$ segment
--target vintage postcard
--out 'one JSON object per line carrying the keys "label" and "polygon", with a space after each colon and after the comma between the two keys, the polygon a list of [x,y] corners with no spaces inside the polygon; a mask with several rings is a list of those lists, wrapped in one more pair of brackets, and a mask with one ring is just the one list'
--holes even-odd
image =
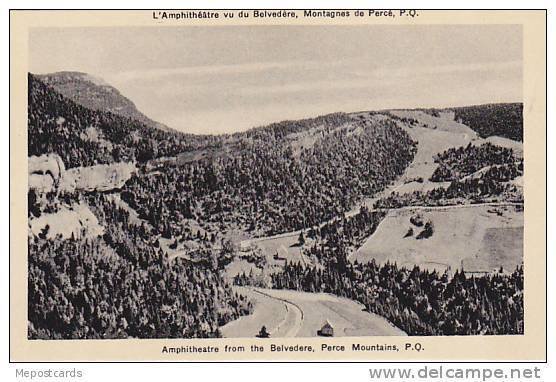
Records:
{"label": "vintage postcard", "polygon": [[350,10],[273,10],[11,11],[11,147],[10,356],[13,361],[272,361],[545,360],[546,345],[546,11]]}

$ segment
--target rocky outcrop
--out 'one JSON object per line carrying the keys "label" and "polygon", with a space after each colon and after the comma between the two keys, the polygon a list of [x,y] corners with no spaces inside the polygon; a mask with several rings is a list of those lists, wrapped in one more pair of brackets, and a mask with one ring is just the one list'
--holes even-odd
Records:
{"label": "rocky outcrop", "polygon": [[63,177],[59,187],[60,191],[72,192],[77,190],[80,191],[108,191],[121,188],[137,169],[133,163],[116,163],[114,164],[106,164],[84,167],[73,168],[67,171]]}
{"label": "rocky outcrop", "polygon": [[57,211],[53,213],[45,213],[37,218],[29,219],[29,229],[32,234],[36,236],[41,235],[48,239],[56,239],[58,236],[64,239],[68,239],[73,235],[74,238],[87,237],[94,237],[104,234],[104,228],[99,224],[98,220],[86,204],[81,203],[69,207],[64,205]]}
{"label": "rocky outcrop", "polygon": [[29,188],[35,190],[39,193],[45,193],[54,191],[58,192],[91,191],[108,191],[121,188],[137,169],[134,163],[125,163],[104,164],[85,167],[77,167],[66,170],[62,159],[56,154],[45,154],[45,155],[29,157],[28,163],[29,169]]}
{"label": "rocky outcrop", "polygon": [[32,156],[28,158],[29,188],[44,193],[54,190],[59,184],[61,178],[65,171],[65,166],[60,156],[53,154],[47,154],[39,156]]}
{"label": "rocky outcrop", "polygon": [[[29,184],[29,189],[35,191],[34,202],[42,213],[30,214],[29,221],[29,230],[34,235],[39,235],[49,239],[64,238],[95,237],[104,233],[104,229],[85,202],[67,204],[57,197],[59,193],[89,192],[96,191],[103,192],[121,188],[136,170],[135,163],[124,163],[106,164],[73,168],[66,170],[62,159],[57,154],[47,154],[39,156],[33,156],[28,158]],[[57,196],[46,195],[54,191]]]}

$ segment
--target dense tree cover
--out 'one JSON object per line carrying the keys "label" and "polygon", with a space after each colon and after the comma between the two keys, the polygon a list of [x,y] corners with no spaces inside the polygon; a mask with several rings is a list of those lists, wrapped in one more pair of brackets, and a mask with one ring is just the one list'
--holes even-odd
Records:
{"label": "dense tree cover", "polygon": [[[186,135],[176,132],[165,131],[147,126],[135,120],[102,111],[90,110],[64,97],[42,82],[30,73],[28,79],[28,156],[55,153],[60,155],[66,167],[88,166],[94,164],[124,161],[134,161],[145,162],[155,157],[175,155],[179,153],[212,144],[216,139],[209,136]],[[88,128],[94,128],[101,133],[101,139],[87,139],[86,134]]]}
{"label": "dense tree cover", "polygon": [[152,243],[145,224],[132,224],[129,220],[129,214],[102,196],[91,196],[97,199],[95,212],[107,229],[103,237],[48,240],[40,236],[29,236],[28,318],[29,322],[29,338],[55,339],[60,338],[169,338],[212,337],[219,336],[219,326],[250,312],[252,306],[245,298],[233,293],[220,274],[217,262],[195,262],[179,258],[168,260],[163,254],[162,250]]}
{"label": "dense tree cover", "polygon": [[343,217],[327,223],[317,228],[312,228],[307,231],[307,237],[312,239],[311,244],[307,246],[303,249],[303,253],[310,258],[316,258],[319,264],[328,263],[332,263],[340,269],[344,269],[346,265],[347,254],[352,251],[360,247],[367,238],[373,234],[380,223],[386,215],[386,211],[371,211],[367,208],[362,206],[357,214],[347,217]]}
{"label": "dense tree cover", "polygon": [[523,141],[523,103],[505,103],[503,104],[491,104],[463,107],[454,108],[456,121],[460,122],[468,126],[484,138],[491,136],[497,136],[504,137],[518,141]]}
{"label": "dense tree cover", "polygon": [[521,161],[503,165],[495,165],[488,167],[482,174],[483,179],[491,179],[497,182],[507,182],[516,178],[523,175],[523,159],[519,160]]}
{"label": "dense tree cover", "polygon": [[385,112],[381,112],[381,114],[386,115],[390,118],[394,120],[398,121],[406,125],[410,128],[417,126],[419,126],[419,122],[417,119],[410,117],[401,117],[390,111],[383,111]]}
{"label": "dense tree cover", "polygon": [[[271,275],[273,288],[329,293],[361,302],[369,311],[384,317],[410,335],[477,335],[522,334],[524,329],[523,280],[523,266],[518,267],[510,274],[498,273],[469,277],[462,271],[458,271],[451,277],[448,272],[440,274],[435,271],[422,270],[416,266],[411,270],[389,263],[378,265],[372,261],[365,264],[349,264],[342,270],[330,264],[322,268],[297,264],[286,264],[284,271]],[[247,279],[242,275],[235,278],[237,283],[248,283]]]}
{"label": "dense tree cover", "polygon": [[292,134],[304,132],[314,128],[324,126],[328,129],[338,127],[352,122],[352,118],[348,114],[344,113],[338,112],[312,118],[296,120],[288,120],[272,123],[268,125],[257,127],[249,130],[243,133],[237,133],[232,136],[239,137],[245,137],[256,140],[263,140],[271,139],[275,141],[280,141],[286,138],[290,138]]}
{"label": "dense tree cover", "polygon": [[28,217],[39,217],[44,213],[55,213],[63,205],[68,205],[79,202],[79,195],[72,192],[58,192],[54,190],[44,193],[40,193],[33,189],[28,189]]}
{"label": "dense tree cover", "polygon": [[[521,171],[523,166],[523,161],[518,159],[514,154],[512,149],[497,146],[488,142],[478,146],[473,145],[470,143],[467,147],[451,148],[435,156],[434,161],[439,164],[429,180],[436,182],[451,181],[456,180],[475,173],[480,170],[488,166],[498,166],[496,171],[500,172],[499,178],[507,178],[512,179],[510,174],[515,174],[514,179],[517,175],[517,165]],[[507,174],[501,174],[507,170]]]}
{"label": "dense tree cover", "polygon": [[[299,245],[302,245],[303,255],[310,259],[314,259],[314,263],[320,266],[325,264],[338,270],[344,273],[348,266],[348,254],[360,247],[368,237],[372,235],[386,215],[386,211],[370,211],[367,207],[362,206],[357,214],[349,216],[344,216],[327,222],[317,227],[312,227],[306,231],[301,231],[299,237]],[[234,283],[238,285],[252,285],[269,288],[273,286],[268,279],[258,278],[252,271],[248,274],[243,273],[238,275],[234,279]],[[303,240],[304,244],[300,244]]]}
{"label": "dense tree cover", "polygon": [[387,197],[379,199],[375,202],[374,207],[383,209],[398,208],[408,206],[439,206],[474,203],[501,202],[523,203],[523,194],[521,190],[513,184],[509,183],[499,182],[487,172],[480,177],[476,178],[454,181],[447,187],[439,187],[426,192],[418,191],[403,194],[393,193]]}
{"label": "dense tree cover", "polygon": [[[374,232],[388,209],[409,205],[442,205],[469,201],[503,200],[522,201],[522,196],[513,184],[504,183],[522,174],[524,164],[514,159],[512,151],[490,145],[449,150],[438,156],[439,167],[432,181],[451,181],[450,187],[400,196],[396,194],[376,202],[377,212],[362,208],[357,215],[345,218],[344,213],[364,197],[373,196],[402,174],[414,157],[417,145],[393,118],[372,121],[339,113],[298,121],[286,121],[227,136],[193,136],[151,128],[135,120],[100,111],[92,111],[65,98],[29,74],[29,155],[57,153],[68,167],[137,160],[140,169],[122,189],[121,197],[144,221],[132,220],[128,211],[103,194],[71,195],[29,193],[30,218],[85,199],[106,231],[101,237],[46,240],[45,233],[29,237],[29,338],[217,337],[219,326],[251,311],[250,302],[232,292],[222,275],[222,268],[233,258],[234,246],[215,236],[233,228],[258,236],[303,229],[298,238],[305,255],[317,260],[317,267],[286,264],[284,271],[272,276],[273,287],[332,293],[360,301],[370,310],[386,317],[410,334],[502,334],[523,333],[523,268],[510,275],[498,274],[468,279],[462,271],[451,277],[424,270],[399,268],[394,264],[350,264],[346,256]],[[186,239],[200,243],[187,254],[169,260],[160,244],[160,238],[172,239],[169,249],[174,249]],[[489,110],[485,112],[494,122],[492,129],[499,129],[507,113]],[[243,286],[254,281],[243,273],[234,280]],[[471,121],[480,108],[467,110],[463,115]],[[401,121],[415,125],[413,118]]]}
{"label": "dense tree cover", "polygon": [[[266,235],[307,228],[333,218],[346,211],[363,197],[373,195],[380,191],[403,172],[414,156],[415,144],[404,131],[388,120],[370,124],[338,114],[331,115],[294,123],[292,128],[287,123],[270,125],[269,129],[257,129],[236,140],[233,153],[206,161],[199,161],[177,166],[167,166],[156,171],[134,177],[126,185],[121,197],[163,233],[171,236],[184,229],[178,225],[164,225],[165,221],[180,222],[186,219],[195,219],[201,224],[220,230],[235,227],[250,232],[253,236]],[[294,149],[292,142],[299,137],[283,136],[287,133],[305,131],[317,125],[322,127],[318,131],[308,130],[313,140],[304,147]],[[351,124],[351,128],[341,128],[347,123]]]}

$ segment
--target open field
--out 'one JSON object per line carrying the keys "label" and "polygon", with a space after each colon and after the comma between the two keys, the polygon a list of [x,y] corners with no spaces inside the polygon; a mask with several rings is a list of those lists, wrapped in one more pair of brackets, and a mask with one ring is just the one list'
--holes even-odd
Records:
{"label": "open field", "polygon": [[382,317],[363,311],[363,306],[357,302],[323,293],[310,293],[287,290],[257,289],[242,287],[236,287],[238,292],[250,298],[254,303],[255,310],[252,315],[242,317],[220,328],[224,337],[254,337],[264,324],[272,338],[288,337],[314,337],[327,319],[334,329],[334,336],[377,336],[406,335],[403,331],[395,327]]}
{"label": "open field", "polygon": [[[298,244],[299,233],[297,231],[289,235],[282,235],[278,237],[260,239],[252,241],[253,244],[262,249],[265,254],[272,259],[267,260],[273,260],[274,255],[278,254],[278,257],[286,260],[289,262],[293,261],[305,263],[309,260],[306,257],[302,255],[301,248]],[[277,260],[283,265],[284,260]]]}
{"label": "open field", "polygon": [[[466,271],[473,272],[491,271],[502,267],[507,270],[512,270],[523,261],[523,213],[516,210],[516,206],[474,206],[470,205],[447,208],[408,208],[390,211],[373,235],[349,259],[353,261],[365,262],[374,259],[380,264],[388,261],[409,267],[417,265],[423,268],[443,270],[450,266],[454,270],[463,266]],[[423,221],[431,221],[434,225],[434,232],[431,237],[422,239],[415,238],[423,227],[417,227],[410,222],[410,217],[420,214]],[[405,237],[410,228],[415,232],[412,236]]]}

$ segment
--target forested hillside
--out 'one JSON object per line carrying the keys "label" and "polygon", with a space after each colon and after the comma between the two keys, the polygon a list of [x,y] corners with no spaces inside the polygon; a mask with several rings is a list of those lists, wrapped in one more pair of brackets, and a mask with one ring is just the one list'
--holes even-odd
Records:
{"label": "forested hillside", "polygon": [[[483,169],[491,169],[498,168],[500,172],[507,170],[510,174],[512,168],[521,163],[521,171],[522,169],[522,158],[520,161],[514,154],[512,149],[496,146],[488,142],[478,146],[474,146],[470,144],[466,147],[452,148],[443,152],[438,154],[435,158],[435,162],[439,164],[435,171],[431,177],[431,181],[437,182],[457,180],[473,174]],[[516,175],[512,177],[508,175],[507,180],[513,179]]]}
{"label": "forested hillside", "polygon": [[431,189],[426,192],[416,191],[400,195],[394,192],[387,197],[377,200],[374,205],[377,208],[398,208],[406,206],[417,206],[421,205],[436,206],[463,204],[469,201],[473,203],[492,202],[523,202],[523,189],[511,181],[523,175],[523,158],[518,157],[510,148],[499,147],[488,142],[479,146],[469,145],[465,147],[452,148],[436,155],[434,159],[438,166],[430,178],[431,182],[451,182],[447,187],[441,186]]}
{"label": "forested hillside", "polygon": [[69,99],[76,103],[92,110],[110,112],[117,115],[138,121],[149,127],[165,130],[171,130],[166,126],[152,120],[139,111],[133,102],[121,94],[119,90],[106,83],[101,79],[92,76],[85,73],[65,71],[36,76],[41,81]]}
{"label": "forested hillside", "polygon": [[[360,122],[344,114],[333,114],[315,119],[269,126],[239,136],[232,155],[176,166],[168,166],[152,173],[134,177],[126,185],[122,197],[146,219],[168,237],[181,233],[184,228],[179,223],[185,219],[194,219],[208,230],[224,231],[231,228],[241,229],[253,236],[267,235],[306,228],[330,219],[348,210],[364,196],[372,196],[400,176],[411,161],[415,152],[415,144],[404,131],[388,120],[371,123]],[[293,137],[299,132],[306,132],[303,137]],[[300,140],[306,144],[298,144]]]}
{"label": "forested hillside", "polygon": [[166,131],[147,126],[136,120],[107,112],[88,109],[68,99],[55,91],[30,73],[28,79],[28,156],[55,153],[61,156],[66,168],[124,161],[135,161],[144,162],[157,157],[174,155],[208,145],[216,139],[206,136],[198,136]]}
{"label": "forested hillside", "polygon": [[[331,266],[322,269],[314,267],[304,267],[299,264],[287,264],[283,272],[272,276],[273,288],[290,289],[314,292],[325,292],[359,301],[371,312],[381,315],[410,335],[477,335],[522,334],[524,329],[523,312],[523,267],[518,267],[510,274],[493,274],[480,277],[467,277],[464,272],[457,271],[453,276],[416,268],[409,269],[388,263],[380,266],[373,262],[363,264],[349,264],[343,271]],[[239,276],[235,281],[240,284],[246,280]]]}
{"label": "forested hillside", "polygon": [[499,136],[519,141],[523,141],[523,103],[506,103],[504,104],[492,104],[463,107],[454,108],[456,120],[468,126],[477,132],[481,137],[485,138],[491,136]]}
{"label": "forested hillside", "polygon": [[[219,326],[250,312],[249,302],[233,293],[220,271],[219,252],[206,250],[204,262],[178,258],[169,259],[158,243],[158,236],[148,224],[130,218],[129,211],[114,203],[110,196],[119,190],[89,191],[85,190],[63,191],[58,189],[61,173],[53,174],[45,167],[36,175],[55,180],[45,195],[41,189],[29,189],[30,220],[40,218],[48,223],[37,235],[29,231],[28,317],[29,321],[28,336],[33,339],[84,338],[121,338],[212,337],[219,336]],[[90,166],[94,164],[136,161],[140,164],[156,157],[171,155],[198,148],[217,140],[210,137],[196,137],[152,128],[132,119],[101,111],[90,110],[62,96],[29,74],[28,132],[29,136],[29,155],[58,154],[66,167]],[[95,231],[101,230],[102,234],[91,234],[85,220],[78,221],[82,229],[69,237],[51,236],[48,221],[72,225],[62,213],[69,210],[79,219],[79,211],[88,211],[90,207],[97,221]],[[89,171],[93,183],[97,174]],[[49,166],[48,159],[44,159],[44,166]]]}
{"label": "forested hillside", "polygon": [[94,210],[105,230],[104,235],[91,238],[75,237],[65,240],[48,240],[45,231],[37,236],[29,235],[28,317],[29,321],[29,338],[37,339],[86,338],[170,338],[213,337],[220,336],[218,327],[247,313],[252,309],[248,301],[232,292],[220,273],[216,262],[194,262],[184,259],[168,260],[147,226],[135,224],[129,219],[129,214],[108,200],[105,195],[97,194],[87,196],[89,204],[95,206]]}

